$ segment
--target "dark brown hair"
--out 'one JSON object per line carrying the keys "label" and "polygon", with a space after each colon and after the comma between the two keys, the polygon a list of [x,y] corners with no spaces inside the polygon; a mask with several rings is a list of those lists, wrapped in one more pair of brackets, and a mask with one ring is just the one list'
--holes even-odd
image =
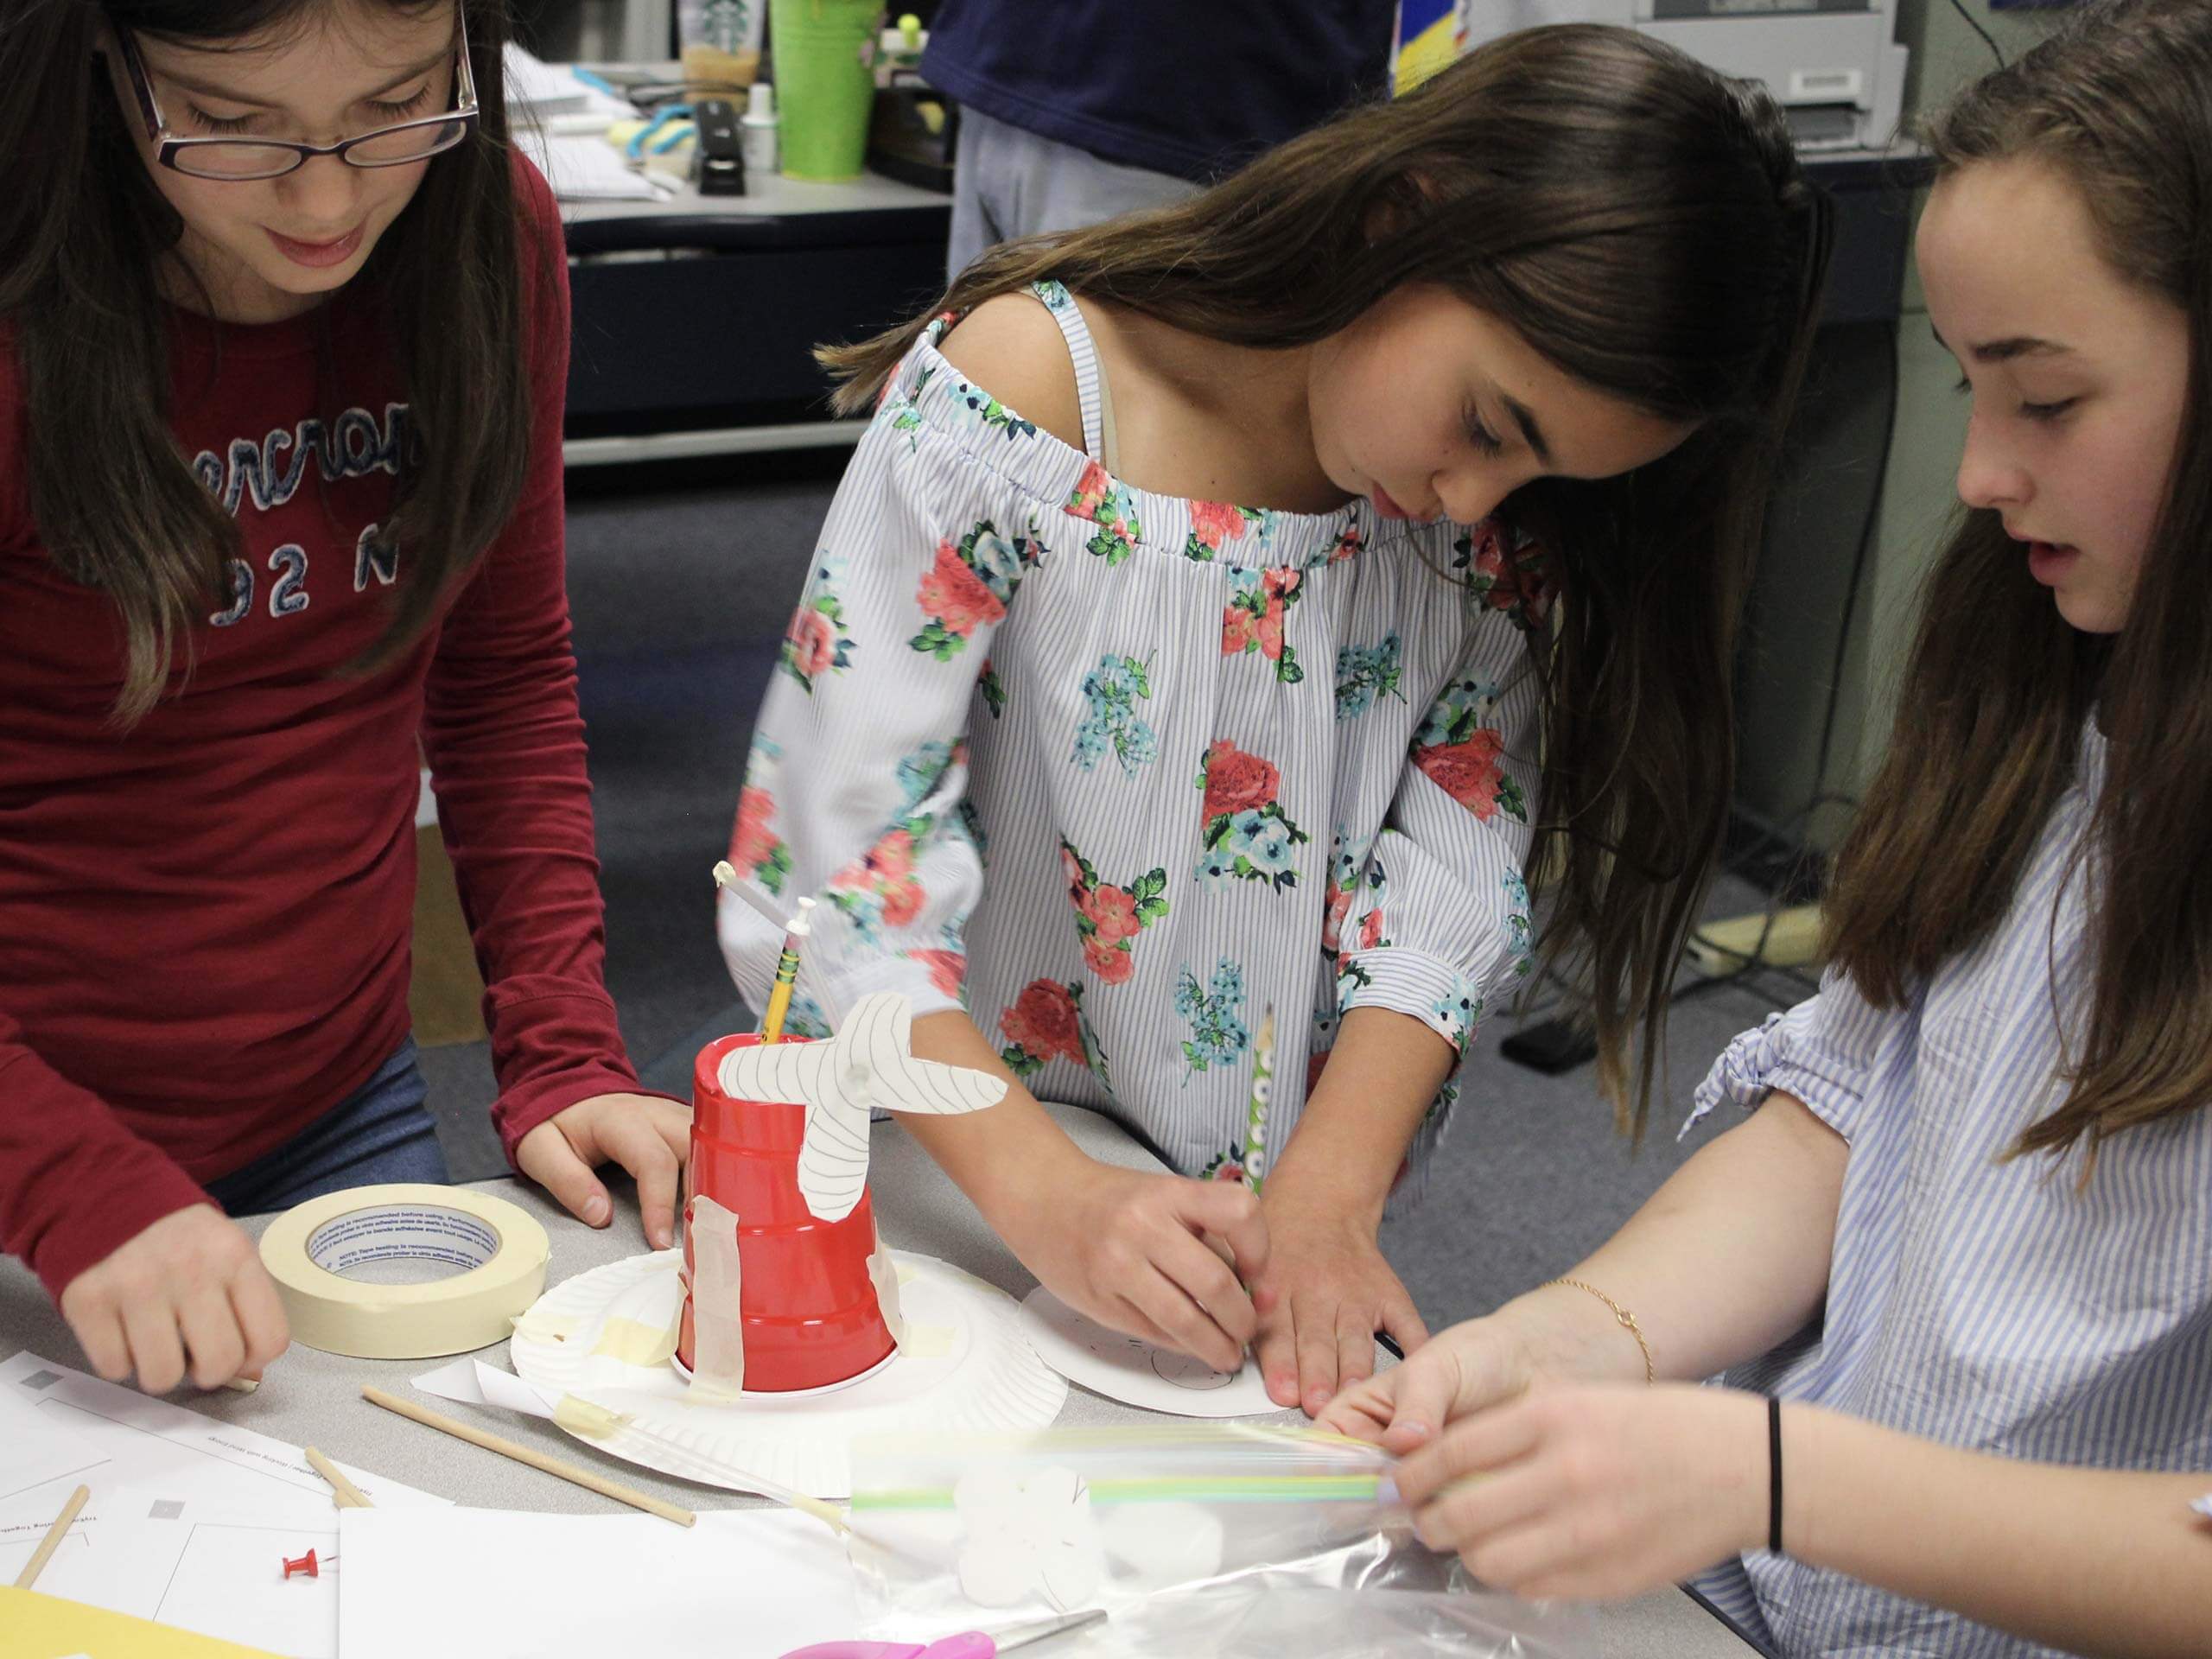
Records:
{"label": "dark brown hair", "polygon": [[[1510,324],[1539,353],[1581,382],[1662,418],[1696,423],[1694,435],[1664,460],[1605,482],[1545,480],[1520,491],[1501,511],[1556,548],[1560,622],[1546,643],[1541,817],[1530,868],[1549,874],[1547,956],[1586,992],[1600,1043],[1600,1082],[1624,1123],[1641,1132],[1671,975],[1721,842],[1733,778],[1731,676],[1736,628],[1777,449],[1812,327],[1828,247],[1827,202],[1802,179],[1784,118],[1769,96],[1627,29],[1571,25],[1523,31],[1482,47],[1403,98],[1359,109],[1281,146],[1186,204],[996,248],[967,269],[935,310],[959,311],[1044,277],[1206,337],[1259,347],[1308,345],[1343,329],[1402,283],[1435,283]],[[924,319],[822,359],[846,378],[839,407],[864,408],[923,329]],[[1630,1106],[1629,1036],[1640,1020],[1646,1034]]]}
{"label": "dark brown hair", "polygon": [[[336,3],[421,12],[444,0],[0,0],[0,321],[10,326],[26,394],[29,499],[43,542],[65,573],[113,598],[128,641],[126,678],[114,715],[126,727],[153,707],[196,624],[227,594],[226,564],[238,550],[238,525],[193,472],[169,426],[170,374],[156,266],[179,242],[182,222],[149,180],[98,49],[103,16],[153,39],[196,45],[277,41]],[[410,403],[395,504],[379,535],[405,556],[388,632],[357,670],[385,663],[426,626],[439,601],[505,524],[522,490],[531,423],[519,242],[503,88],[504,16],[497,0],[467,0],[465,22],[481,113],[469,140],[434,157],[417,191],[356,278],[385,312]]]}
{"label": "dark brown hair", "polygon": [[2189,395],[2162,512],[2151,535],[2125,628],[2112,637],[2079,633],[2060,615],[1993,510],[1967,511],[1929,576],[1888,754],[1840,857],[1830,905],[1830,957],[1878,1007],[1900,1007],[1949,959],[1986,938],[2005,914],[2057,800],[2075,778],[2082,728],[2094,709],[2108,753],[2082,874],[2090,886],[2094,995],[2082,1052],[2069,1063],[2068,1099],[2023,1135],[2015,1152],[2068,1149],[2086,1136],[2089,1159],[2107,1135],[2212,1099],[2212,881],[2206,870],[2212,806],[2212,431],[2204,416],[2212,358],[2212,10],[2198,0],[2118,0],[2092,7],[2012,67],[1983,79],[1926,124],[1942,181],[1980,163],[2028,157],[2055,168],[2081,191],[2113,271],[2184,308],[2190,326]]}

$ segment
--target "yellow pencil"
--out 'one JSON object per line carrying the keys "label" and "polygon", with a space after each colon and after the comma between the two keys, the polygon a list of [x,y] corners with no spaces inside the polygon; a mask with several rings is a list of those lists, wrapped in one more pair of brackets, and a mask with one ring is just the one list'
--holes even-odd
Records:
{"label": "yellow pencil", "polygon": [[817,901],[810,897],[801,897],[798,901],[798,912],[788,925],[767,1007],[760,1028],[760,1039],[764,1045],[779,1042],[795,986],[802,942],[810,934],[810,912]]}
{"label": "yellow pencil", "polygon": [[759,1038],[764,1045],[779,1042],[795,986],[802,941],[810,934],[810,913],[817,901],[810,896],[798,898],[797,916],[787,917],[725,861],[714,866],[713,876],[718,886],[730,891],[758,913],[785,929],[785,935]]}
{"label": "yellow pencil", "polygon": [[1245,1150],[1245,1173],[1249,1188],[1255,1197],[1262,1192],[1268,1159],[1268,1137],[1273,1084],[1272,1080],[1275,1036],[1275,1013],[1271,1004],[1267,1009],[1254,1049],[1254,1074],[1248,1106],[1248,1135]]}

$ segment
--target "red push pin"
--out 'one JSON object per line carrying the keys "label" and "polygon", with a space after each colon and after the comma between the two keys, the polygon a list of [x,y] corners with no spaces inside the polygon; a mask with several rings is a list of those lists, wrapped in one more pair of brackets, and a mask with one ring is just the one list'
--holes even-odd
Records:
{"label": "red push pin", "polygon": [[334,1564],[338,1558],[334,1554],[327,1562],[319,1564],[315,1549],[310,1548],[302,1557],[296,1559],[283,1559],[283,1578],[288,1580],[297,1573],[312,1579],[319,1578],[321,1565]]}

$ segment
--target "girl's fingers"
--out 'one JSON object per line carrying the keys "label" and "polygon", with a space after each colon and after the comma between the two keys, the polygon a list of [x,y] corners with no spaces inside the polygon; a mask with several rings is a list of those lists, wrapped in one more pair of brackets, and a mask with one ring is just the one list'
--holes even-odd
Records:
{"label": "girl's fingers", "polygon": [[164,1395],[181,1382],[185,1370],[183,1352],[176,1329],[175,1308],[165,1295],[140,1301],[127,1301],[122,1310],[122,1321],[137,1387],[145,1393]]}
{"label": "girl's fingers", "polygon": [[1196,1357],[1217,1370],[1234,1372],[1241,1365],[1242,1348],[1176,1283],[1155,1266],[1147,1272],[1141,1270],[1137,1279],[1124,1293],[1154,1324],[1166,1333],[1170,1346]]}
{"label": "girl's fingers", "polygon": [[1225,1243],[1234,1257],[1235,1276],[1247,1284],[1255,1280],[1265,1268],[1269,1248],[1268,1228],[1258,1201],[1242,1184],[1179,1179],[1173,1180],[1178,1218],[1191,1230],[1210,1234]]}
{"label": "girl's fingers", "polygon": [[1264,1319],[1255,1351],[1267,1392],[1273,1403],[1286,1408],[1296,1407],[1300,1399],[1297,1362],[1295,1301],[1292,1297],[1281,1296]]}
{"label": "girl's fingers", "polygon": [[559,1126],[548,1119],[524,1135],[516,1148],[516,1161],[520,1172],[545,1188],[551,1196],[571,1213],[594,1227],[605,1225],[612,1216],[612,1206],[603,1186],[569,1144]]}
{"label": "girl's fingers", "polygon": [[1518,1594],[1540,1578],[1552,1578],[1583,1567],[1585,1554],[1573,1520],[1553,1510],[1521,1523],[1502,1527],[1459,1553],[1469,1571],[1485,1586]]}
{"label": "girl's fingers", "polygon": [[1460,1385],[1455,1352],[1446,1347],[1429,1347],[1376,1380],[1389,1384],[1395,1408],[1385,1426],[1384,1446],[1403,1456],[1428,1443],[1448,1421]]}
{"label": "girl's fingers", "polygon": [[1518,1402],[1465,1416],[1423,1447],[1404,1457],[1395,1478],[1401,1492],[1410,1503],[1423,1504],[1453,1479],[1466,1475],[1485,1473],[1524,1458],[1536,1447],[1541,1437],[1535,1414],[1524,1402]]}
{"label": "girl's fingers", "polygon": [[1393,1380],[1398,1374],[1397,1370],[1382,1374],[1337,1395],[1317,1421],[1318,1427],[1379,1445],[1395,1414]]}
{"label": "girl's fingers", "polygon": [[229,1289],[230,1301],[245,1341],[244,1373],[257,1376],[289,1345],[289,1326],[280,1297],[257,1256],[248,1262],[234,1277]]}
{"label": "girl's fingers", "polygon": [[673,1217],[682,1164],[648,1115],[634,1112],[623,1114],[599,1134],[602,1147],[636,1178],[641,1222],[650,1246],[656,1250],[668,1248],[673,1238]]}
{"label": "girl's fingers", "polygon": [[122,1382],[131,1370],[130,1351],[120,1318],[113,1306],[104,1300],[87,1298],[73,1309],[64,1309],[67,1323],[96,1374],[109,1382]]}
{"label": "girl's fingers", "polygon": [[1338,1345],[1333,1322],[1323,1310],[1313,1306],[1314,1297],[1302,1299],[1294,1294],[1291,1299],[1299,1313],[1295,1340],[1299,1380],[1299,1406],[1311,1415],[1317,1415],[1337,1390]]}
{"label": "girl's fingers", "polygon": [[1259,1320],[1248,1294],[1230,1268],[1201,1239],[1176,1229],[1163,1238],[1154,1254],[1154,1264],[1217,1325],[1239,1354],[1257,1332]]}
{"label": "girl's fingers", "polygon": [[1159,1346],[1173,1350],[1179,1348],[1176,1341],[1140,1307],[1125,1295],[1114,1298],[1114,1316],[1107,1321],[1116,1328]]}
{"label": "girl's fingers", "polygon": [[1470,1547],[1529,1525],[1560,1507],[1560,1496],[1556,1480],[1534,1463],[1524,1461],[1493,1474],[1464,1477],[1443,1488],[1415,1514],[1418,1535],[1433,1550],[1468,1553]]}
{"label": "girl's fingers", "polygon": [[1376,1321],[1372,1316],[1363,1315],[1353,1304],[1340,1304],[1337,1311],[1336,1385],[1332,1394],[1363,1382],[1373,1374],[1375,1345],[1373,1330]]}
{"label": "girl's fingers", "polygon": [[224,1284],[211,1282],[194,1287],[183,1298],[178,1309],[178,1325],[189,1363],[189,1374],[194,1385],[203,1390],[215,1389],[238,1374],[245,1356],[245,1342]]}
{"label": "girl's fingers", "polygon": [[1400,1284],[1383,1297],[1381,1310],[1381,1328],[1396,1342],[1402,1355],[1409,1357],[1428,1342],[1430,1332],[1410,1297]]}

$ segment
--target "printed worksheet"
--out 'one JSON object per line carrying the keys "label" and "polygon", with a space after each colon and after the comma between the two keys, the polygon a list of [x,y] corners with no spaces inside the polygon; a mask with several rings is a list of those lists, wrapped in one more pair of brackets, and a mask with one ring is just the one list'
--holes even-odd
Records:
{"label": "printed worksheet", "polygon": [[[335,1659],[338,1618],[337,1514],[330,1491],[296,1446],[23,1352],[0,1364],[0,1583],[13,1581],[78,1484],[92,1495],[37,1581],[38,1591],[301,1659]],[[340,1465],[376,1504],[394,1509],[449,1507],[449,1501],[344,1465]],[[284,1571],[286,1561],[301,1562],[315,1550],[315,1570]]]}

